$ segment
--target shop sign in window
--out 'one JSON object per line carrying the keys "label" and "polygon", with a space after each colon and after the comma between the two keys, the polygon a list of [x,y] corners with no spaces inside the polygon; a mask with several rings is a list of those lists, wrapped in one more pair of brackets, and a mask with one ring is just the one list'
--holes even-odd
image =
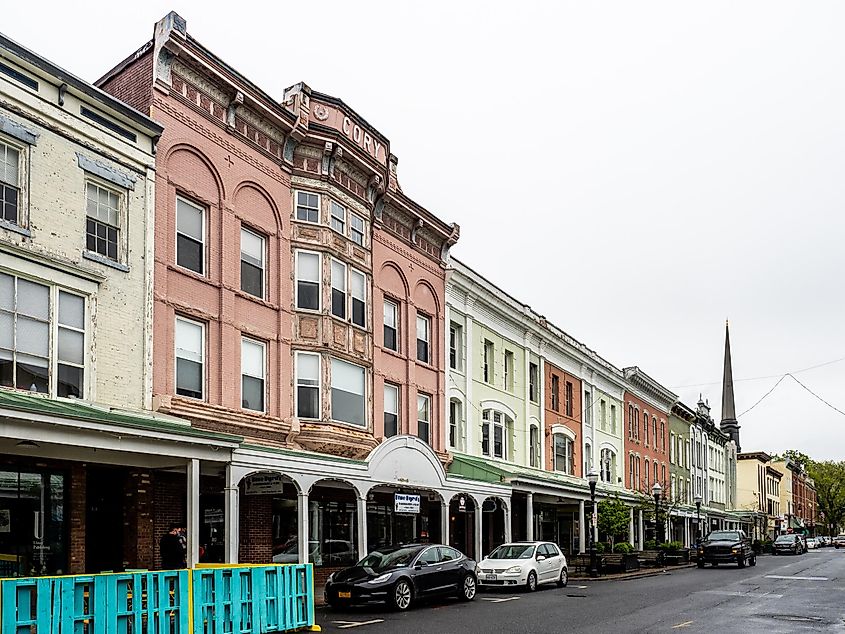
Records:
{"label": "shop sign in window", "polygon": [[397,513],[405,513],[420,514],[420,495],[394,493],[395,511]]}

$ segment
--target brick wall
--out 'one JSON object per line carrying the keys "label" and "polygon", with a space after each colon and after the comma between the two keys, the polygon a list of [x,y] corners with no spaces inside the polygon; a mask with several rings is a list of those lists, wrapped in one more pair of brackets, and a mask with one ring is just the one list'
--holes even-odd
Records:
{"label": "brick wall", "polygon": [[153,568],[155,550],[154,546],[153,495],[153,483],[151,471],[145,470],[131,470],[128,475],[124,492],[124,542],[123,564],[124,568]]}
{"label": "brick wall", "polygon": [[157,471],[153,475],[153,519],[152,548],[153,553],[152,562],[154,568],[161,568],[161,560],[158,546],[161,538],[168,530],[171,523],[186,525],[187,481],[184,474]]}
{"label": "brick wall", "polygon": [[85,573],[86,557],[86,535],[85,531],[87,502],[86,490],[87,486],[87,469],[84,463],[73,463],[70,469],[69,512],[69,523],[68,574],[81,574]]}
{"label": "brick wall", "polygon": [[150,112],[153,70],[152,59],[152,50],[130,64],[121,72],[99,85],[101,89],[123,101],[146,115]]}
{"label": "brick wall", "polygon": [[266,495],[254,495],[246,496],[241,490],[240,498],[239,562],[244,563],[266,563],[272,561],[272,496]]}

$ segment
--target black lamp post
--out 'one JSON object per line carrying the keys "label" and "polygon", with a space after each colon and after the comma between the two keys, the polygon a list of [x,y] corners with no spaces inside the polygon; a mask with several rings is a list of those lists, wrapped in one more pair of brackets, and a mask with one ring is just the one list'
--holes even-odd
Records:
{"label": "black lamp post", "polygon": [[596,486],[598,478],[598,474],[592,468],[587,475],[590,488],[591,502],[591,515],[589,525],[589,541],[590,563],[590,577],[598,577],[597,561],[595,543],[593,520],[596,516],[596,503],[595,498]]}
{"label": "black lamp post", "polygon": [[660,539],[659,518],[659,502],[662,492],[662,488],[659,482],[655,482],[652,488],[652,492],[655,502],[655,539],[658,545],[664,541]]}
{"label": "black lamp post", "polygon": [[700,510],[703,499],[701,495],[697,494],[694,498],[694,500],[696,507],[696,542],[700,541],[701,537],[700,518]]}

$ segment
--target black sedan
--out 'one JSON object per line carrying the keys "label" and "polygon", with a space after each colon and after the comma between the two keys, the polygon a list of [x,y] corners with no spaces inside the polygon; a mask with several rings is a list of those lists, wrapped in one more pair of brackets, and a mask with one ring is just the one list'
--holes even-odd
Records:
{"label": "black sedan", "polygon": [[772,544],[773,554],[776,555],[784,553],[789,553],[797,555],[805,553],[804,552],[803,542],[799,536],[792,534],[779,535]]}
{"label": "black sedan", "polygon": [[411,544],[385,547],[372,552],[354,566],[334,573],[328,579],[325,589],[325,602],[332,607],[378,603],[385,603],[398,610],[406,610],[419,599],[431,596],[452,594],[465,601],[473,600],[477,591],[476,563],[455,549],[444,545]]}

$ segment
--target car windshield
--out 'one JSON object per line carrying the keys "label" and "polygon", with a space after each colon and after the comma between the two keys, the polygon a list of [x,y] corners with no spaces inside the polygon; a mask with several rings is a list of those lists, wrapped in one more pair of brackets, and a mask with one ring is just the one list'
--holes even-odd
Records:
{"label": "car windshield", "polygon": [[518,545],[513,544],[500,546],[488,555],[488,559],[504,560],[519,559],[530,559],[533,555],[535,546],[531,545]]}
{"label": "car windshield", "polygon": [[737,541],[741,539],[739,533],[731,531],[715,531],[710,534],[708,539],[712,541]]}
{"label": "car windshield", "polygon": [[377,572],[409,565],[413,559],[420,551],[421,547],[417,546],[410,547],[401,547],[394,549],[383,549],[383,551],[373,551],[366,557],[359,562],[358,566],[372,569]]}
{"label": "car windshield", "polygon": [[795,541],[795,537],[791,535],[782,535],[777,537],[776,542],[777,543],[791,543]]}

